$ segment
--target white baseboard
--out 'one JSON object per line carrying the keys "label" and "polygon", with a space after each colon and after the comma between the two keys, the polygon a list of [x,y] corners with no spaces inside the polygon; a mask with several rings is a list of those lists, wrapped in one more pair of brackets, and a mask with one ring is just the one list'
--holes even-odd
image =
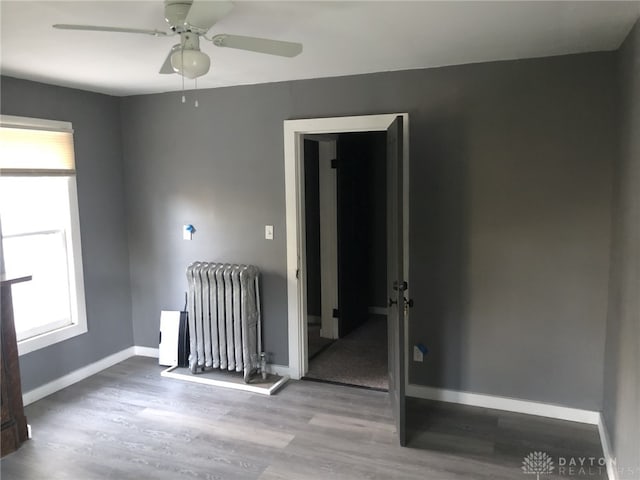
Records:
{"label": "white baseboard", "polygon": [[618,480],[617,470],[615,462],[615,458],[612,451],[609,435],[605,423],[604,416],[602,413],[599,414],[598,429],[604,457],[605,458],[608,478],[610,480]]}
{"label": "white baseboard", "polygon": [[370,307],[372,306],[368,307],[368,312],[369,314],[382,315],[387,315],[387,308],[385,307]]}
{"label": "white baseboard", "polygon": [[159,349],[157,348],[146,347],[140,346],[134,346],[133,349],[133,355],[146,357],[157,358],[159,357]]}
{"label": "white baseboard", "polygon": [[80,368],[72,372],[23,394],[23,402],[25,406],[43,398],[106,369],[135,355],[134,352],[135,347],[129,347],[90,364]]}
{"label": "white baseboard", "polygon": [[585,410],[543,403],[497,396],[449,390],[417,385],[409,384],[406,391],[406,395],[411,397],[427,399],[500,410],[546,417],[595,425],[599,425],[600,413],[596,411]]}
{"label": "white baseboard", "polygon": [[[140,346],[132,346],[83,367],[41,386],[24,393],[23,394],[23,404],[26,406],[45,397],[85,379],[129,358],[136,356],[141,356],[154,358],[158,358],[160,349]],[[290,377],[290,369],[288,366],[268,364],[268,372],[286,377]]]}
{"label": "white baseboard", "polygon": [[289,366],[280,365],[274,364],[267,364],[267,372],[272,374],[276,374],[284,377],[285,376],[290,377],[288,378],[293,378],[291,375],[291,370]]}
{"label": "white baseboard", "polygon": [[[607,429],[602,414],[599,412],[504,397],[442,389],[418,385],[408,384],[405,395],[412,397],[494,409],[596,425],[598,428],[604,456],[606,460],[608,476],[610,480],[617,480],[617,473]],[[137,346],[132,346],[74,371],[48,383],[24,393],[23,402],[25,406],[43,398],[125,360],[134,356],[141,356],[157,358],[159,353],[157,348]],[[291,377],[291,371],[290,366],[267,364],[268,373]]]}
{"label": "white baseboard", "polygon": [[573,408],[537,402],[490,395],[456,391],[410,384],[406,388],[406,395],[411,397],[427,399],[514,412],[588,424],[597,425],[604,458],[606,462],[607,473],[609,480],[618,480],[616,464],[604,418],[601,412]]}

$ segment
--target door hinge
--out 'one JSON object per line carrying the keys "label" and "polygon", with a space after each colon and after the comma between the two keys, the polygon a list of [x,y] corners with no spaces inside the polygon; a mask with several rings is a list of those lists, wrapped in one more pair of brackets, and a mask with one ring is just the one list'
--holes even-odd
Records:
{"label": "door hinge", "polygon": [[339,318],[339,310],[337,309],[333,309],[332,313],[332,317],[335,318]]}
{"label": "door hinge", "polygon": [[332,159],[331,162],[331,168],[333,169],[337,169],[338,167],[338,160],[336,159]]}
{"label": "door hinge", "polygon": [[393,283],[393,290],[398,291],[404,291],[408,289],[408,283],[405,281],[401,282],[395,281]]}

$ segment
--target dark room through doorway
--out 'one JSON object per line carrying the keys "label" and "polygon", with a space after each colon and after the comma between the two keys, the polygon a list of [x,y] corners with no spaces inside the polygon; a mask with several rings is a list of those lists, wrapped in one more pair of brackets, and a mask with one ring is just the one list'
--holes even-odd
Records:
{"label": "dark room through doorway", "polygon": [[387,287],[386,148],[386,132],[359,132],[325,135],[304,136],[305,221],[308,361],[308,369],[305,379],[331,382],[384,390],[388,387],[387,329],[386,308]]}

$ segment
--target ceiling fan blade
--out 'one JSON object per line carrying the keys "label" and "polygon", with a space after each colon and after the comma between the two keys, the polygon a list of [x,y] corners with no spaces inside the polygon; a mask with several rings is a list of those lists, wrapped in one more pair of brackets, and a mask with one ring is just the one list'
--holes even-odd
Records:
{"label": "ceiling fan blade", "polygon": [[167,33],[162,31],[156,30],[114,27],[104,26],[82,25],[58,24],[54,24],[53,28],[68,30],[95,31],[109,32],[126,33],[145,34],[155,36],[167,36]]}
{"label": "ceiling fan blade", "polygon": [[199,30],[205,33],[217,22],[228,14],[233,9],[233,3],[230,1],[194,0],[185,19],[185,23],[191,27]]}
{"label": "ceiling fan blade", "polygon": [[223,34],[219,34],[212,37],[212,42],[219,47],[225,47],[287,57],[294,57],[301,53],[303,49],[302,44],[255,37],[244,36]]}

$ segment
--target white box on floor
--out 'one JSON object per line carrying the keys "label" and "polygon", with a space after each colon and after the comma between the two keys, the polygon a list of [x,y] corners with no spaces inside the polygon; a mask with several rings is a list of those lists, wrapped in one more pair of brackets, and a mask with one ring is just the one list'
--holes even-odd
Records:
{"label": "white box on floor", "polygon": [[180,327],[180,311],[162,311],[160,319],[159,355],[159,365],[168,366],[178,366],[178,361],[179,329]]}

